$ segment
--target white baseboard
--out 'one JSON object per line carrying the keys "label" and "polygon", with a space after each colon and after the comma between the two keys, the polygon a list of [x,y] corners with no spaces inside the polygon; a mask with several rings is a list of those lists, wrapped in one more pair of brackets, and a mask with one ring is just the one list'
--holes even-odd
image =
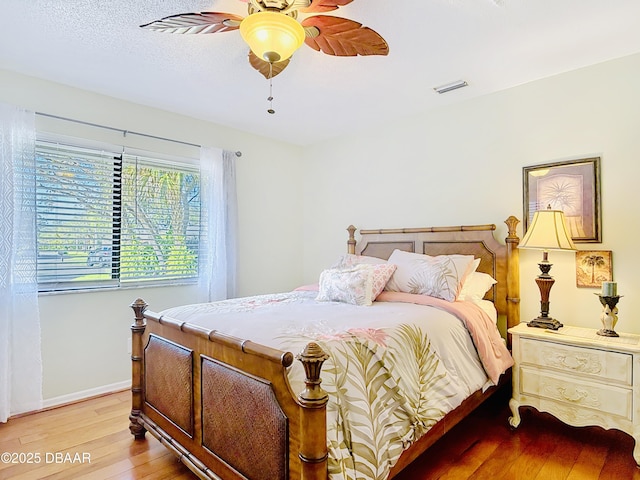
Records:
{"label": "white baseboard", "polygon": [[43,400],[43,409],[47,409],[84,400],[89,398],[124,390],[131,387],[131,383],[130,379],[125,381],[119,382],[94,388]]}

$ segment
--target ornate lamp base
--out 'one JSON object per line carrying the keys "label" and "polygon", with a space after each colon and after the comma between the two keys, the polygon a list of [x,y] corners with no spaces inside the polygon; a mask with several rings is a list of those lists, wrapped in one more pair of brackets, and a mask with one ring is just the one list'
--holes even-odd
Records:
{"label": "ornate lamp base", "polygon": [[544,328],[546,329],[557,330],[563,326],[563,324],[557,320],[549,317],[539,317],[534,319],[526,324],[530,327]]}
{"label": "ornate lamp base", "polygon": [[540,292],[541,298],[540,304],[541,308],[540,312],[540,316],[530,321],[527,325],[531,327],[543,328],[553,330],[557,330],[564,326],[561,322],[548,316],[549,310],[549,301],[550,291],[555,281],[549,274],[552,264],[548,263],[547,251],[543,251],[543,260],[538,265],[540,269],[541,273],[535,280]]}

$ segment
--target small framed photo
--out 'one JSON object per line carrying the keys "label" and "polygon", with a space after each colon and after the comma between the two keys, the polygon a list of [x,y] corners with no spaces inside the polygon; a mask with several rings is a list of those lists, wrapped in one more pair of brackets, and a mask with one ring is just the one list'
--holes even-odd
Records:
{"label": "small framed photo", "polygon": [[582,159],[543,164],[534,166],[523,167],[523,185],[524,231],[526,232],[535,212],[549,206],[553,209],[563,211],[574,243],[601,243],[600,166],[600,157]]}
{"label": "small framed photo", "polygon": [[592,250],[581,250],[576,252],[576,283],[577,287],[587,287],[600,288],[603,281],[612,281],[613,277],[612,272],[612,251]]}

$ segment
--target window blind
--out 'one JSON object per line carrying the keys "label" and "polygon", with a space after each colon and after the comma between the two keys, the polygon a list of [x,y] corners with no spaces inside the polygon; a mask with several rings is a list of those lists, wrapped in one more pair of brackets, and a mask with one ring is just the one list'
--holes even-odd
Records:
{"label": "window blind", "polygon": [[37,241],[38,250],[37,265],[40,291],[50,291],[114,287],[138,284],[160,284],[197,280],[200,225],[200,189],[198,168],[192,165],[146,157],[128,155],[42,141],[36,143]]}
{"label": "window blind", "polygon": [[[97,151],[76,147],[45,142],[36,142],[36,178],[37,268],[40,290],[46,291],[82,287],[116,286],[118,263],[111,250],[114,243],[114,217],[119,217],[120,189],[118,182],[122,166],[122,159],[110,152]],[[100,264],[92,263],[97,250],[104,253],[100,258]]]}
{"label": "window blind", "polygon": [[185,164],[180,165],[147,157],[124,155],[123,184],[123,231],[121,247],[121,281],[128,283],[147,283],[151,281],[171,281],[181,279],[198,278],[198,255],[200,232],[200,192],[199,173],[197,167]]}

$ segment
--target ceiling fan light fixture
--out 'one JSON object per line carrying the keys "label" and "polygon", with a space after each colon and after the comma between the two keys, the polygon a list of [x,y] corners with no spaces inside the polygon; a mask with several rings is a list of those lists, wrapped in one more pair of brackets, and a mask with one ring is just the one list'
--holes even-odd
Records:
{"label": "ceiling fan light fixture", "polygon": [[256,56],[270,63],[274,63],[286,60],[304,43],[305,35],[304,29],[298,21],[287,15],[274,11],[259,11],[251,14],[243,19],[239,27],[242,37]]}

